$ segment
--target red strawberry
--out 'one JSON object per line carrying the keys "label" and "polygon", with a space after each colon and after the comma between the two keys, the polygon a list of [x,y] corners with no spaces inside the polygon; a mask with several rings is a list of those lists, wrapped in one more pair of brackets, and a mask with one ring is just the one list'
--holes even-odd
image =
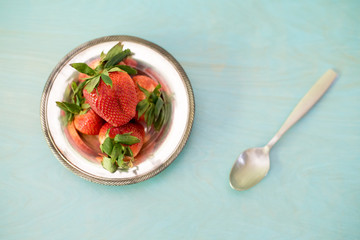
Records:
{"label": "red strawberry", "polygon": [[99,85],[89,94],[85,87],[83,94],[85,98],[90,105],[93,110],[102,118],[114,126],[120,126],[129,122],[135,115],[136,110],[136,106],[138,102],[136,92],[135,85],[131,78],[128,74],[124,72],[117,71],[115,72],[110,72],[109,76],[112,81],[112,87],[105,84],[104,81],[100,80]]}
{"label": "red strawberry", "polygon": [[74,124],[76,129],[80,132],[84,134],[92,135],[96,135],[99,133],[100,129],[104,123],[104,120],[100,117],[91,109],[89,109],[86,113],[82,114],[75,115],[74,120]]}
{"label": "red strawberry", "polygon": [[138,63],[137,62],[137,61],[130,57],[128,57],[123,60],[124,64],[134,68],[136,68]]}
{"label": "red strawberry", "polygon": [[86,144],[80,136],[78,132],[75,127],[74,123],[72,120],[67,126],[67,132],[69,136],[70,142],[84,152],[89,154],[93,152],[91,148]]}
{"label": "red strawberry", "polygon": [[[133,77],[133,80],[136,86],[136,90],[138,99],[138,103],[139,102],[145,99],[146,99],[146,94],[145,96],[144,92],[139,89],[138,85],[145,89],[149,92],[153,92],[155,88],[158,84],[156,81],[149,77],[145,75],[137,75]],[[139,119],[138,114],[138,112],[136,112],[135,118],[140,120],[141,121],[145,121],[145,117],[144,113]]]}
{"label": "red strawberry", "polygon": [[135,84],[138,101],[139,102],[145,99],[146,97],[144,93],[138,88],[138,85],[150,92],[152,92],[158,84],[156,81],[149,77],[145,75],[137,75],[132,78]]}
{"label": "red strawberry", "polygon": [[[97,59],[96,59],[92,61],[89,64],[89,68],[90,66],[93,70],[94,69],[98,66],[100,62],[100,58],[99,58]],[[79,73],[79,82],[83,82],[85,79],[86,78],[90,77],[87,74],[83,73]]]}
{"label": "red strawberry", "polygon": [[110,124],[109,123],[105,123],[100,130],[99,135],[99,140],[100,144],[102,144],[106,138],[106,133],[110,127],[109,136],[110,138],[114,138],[117,134],[123,134],[131,132],[131,135],[137,137],[140,141],[141,142],[130,145],[130,149],[132,150],[134,158],[138,153],[139,153],[143,145],[144,141],[145,133],[144,129],[142,125],[138,123],[133,123],[131,122],[126,124],[119,127],[114,127]]}

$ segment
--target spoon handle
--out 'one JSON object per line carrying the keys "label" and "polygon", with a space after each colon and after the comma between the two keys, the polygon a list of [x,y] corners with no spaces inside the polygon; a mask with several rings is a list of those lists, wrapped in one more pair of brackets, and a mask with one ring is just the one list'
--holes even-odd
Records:
{"label": "spoon handle", "polygon": [[278,141],[285,132],[289,129],[309,111],[315,104],[325,93],[331,85],[336,78],[337,77],[337,73],[331,69],[329,69],[313,86],[300,101],[293,110],[279,130],[266,146],[270,150],[274,144]]}

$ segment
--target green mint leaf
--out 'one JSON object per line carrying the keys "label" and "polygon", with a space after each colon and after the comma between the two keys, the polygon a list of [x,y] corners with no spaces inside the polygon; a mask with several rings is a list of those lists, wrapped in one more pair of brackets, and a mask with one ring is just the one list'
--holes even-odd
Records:
{"label": "green mint leaf", "polygon": [[123,46],[119,43],[115,45],[108,51],[108,53],[104,56],[103,61],[107,61],[111,59],[115,56],[119,54],[123,51]]}
{"label": "green mint leaf", "polygon": [[100,75],[102,80],[103,80],[105,84],[111,87],[112,87],[112,81],[110,77],[109,76],[108,72],[107,71],[103,71],[105,72],[101,73],[101,75]]}
{"label": "green mint leaf", "polygon": [[115,142],[118,143],[124,144],[127,145],[132,145],[136,143],[141,142],[139,141],[141,140],[136,137],[129,134],[131,133],[126,133],[128,134],[117,134],[114,139]]}
{"label": "green mint leaf", "polygon": [[90,76],[94,76],[96,74],[94,70],[85,63],[71,63],[73,64],[69,64],[78,71],[82,73],[86,74]]}
{"label": "green mint leaf", "polygon": [[114,146],[113,142],[111,138],[107,137],[104,141],[100,146],[101,151],[106,154],[110,156],[113,150]]}
{"label": "green mint leaf", "polygon": [[104,67],[105,68],[109,68],[116,65],[117,64],[121,61],[128,56],[132,55],[131,54],[131,51],[128,49],[125,50],[114,56],[106,62],[106,63]]}
{"label": "green mint leaf", "polygon": [[89,80],[86,85],[85,88],[89,94],[90,93],[96,88],[96,87],[99,83],[100,79],[100,76],[96,76],[90,79]]}
{"label": "green mint leaf", "polygon": [[104,168],[105,169],[112,173],[113,173],[118,169],[118,165],[115,162],[115,161],[110,158],[106,157],[103,157],[103,158],[101,163]]}

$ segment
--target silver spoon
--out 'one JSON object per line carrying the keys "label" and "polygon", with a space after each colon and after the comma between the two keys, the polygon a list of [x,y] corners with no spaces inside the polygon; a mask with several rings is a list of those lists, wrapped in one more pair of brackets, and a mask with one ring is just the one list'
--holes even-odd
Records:
{"label": "silver spoon", "polygon": [[270,166],[269,154],[270,150],[286,131],[305,115],[325,93],[336,78],[338,73],[330,69],[319,79],[295,107],[279,130],[271,140],[263,147],[248,149],[241,153],[235,162],[231,170],[229,179],[231,187],[236,190],[245,190],[251,188],[262,180],[268,173]]}

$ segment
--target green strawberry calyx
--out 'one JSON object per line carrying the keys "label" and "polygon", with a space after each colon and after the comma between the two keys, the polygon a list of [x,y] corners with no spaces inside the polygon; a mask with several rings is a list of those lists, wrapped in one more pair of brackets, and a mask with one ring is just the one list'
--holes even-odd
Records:
{"label": "green strawberry calyx", "polygon": [[69,64],[76,70],[89,76],[83,83],[79,85],[79,89],[76,91],[81,91],[85,88],[90,94],[94,89],[96,89],[100,82],[101,78],[105,84],[112,87],[112,81],[110,77],[109,78],[109,73],[116,71],[126,72],[130,75],[134,75],[137,74],[137,70],[129,66],[125,65],[117,65],[127,57],[134,54],[128,49],[123,50],[123,46],[120,42],[110,49],[106,55],[103,51],[100,56],[100,63],[94,70],[85,63],[75,63]]}
{"label": "green strawberry calyx", "polygon": [[[110,138],[109,133],[111,128],[109,128],[106,133],[106,137],[104,141],[100,146],[101,151],[106,155],[103,158],[101,163],[104,168],[110,172],[113,173],[118,169],[126,171],[133,166],[134,156],[133,158],[133,153],[129,146],[140,142],[140,139],[136,137],[131,135],[132,132],[127,133],[123,134],[117,134],[114,138]],[[125,156],[129,156],[128,161],[124,161]]]}
{"label": "green strawberry calyx", "polygon": [[145,94],[146,98],[138,103],[136,107],[138,114],[139,119],[143,114],[147,126],[153,126],[156,131],[159,131],[165,123],[167,123],[169,119],[171,111],[170,107],[171,107],[169,99],[165,92],[160,90],[162,85],[158,84],[152,92],[150,92],[138,84],[139,89]]}
{"label": "green strawberry calyx", "polygon": [[76,83],[72,81],[71,86],[71,92],[70,94],[71,98],[70,102],[66,102],[66,101],[61,102],[57,101],[56,103],[58,107],[65,111],[65,118],[67,123],[72,121],[73,120],[75,115],[84,114],[90,109],[90,105],[87,103],[85,103],[85,99],[81,91],[77,91],[78,87]]}

